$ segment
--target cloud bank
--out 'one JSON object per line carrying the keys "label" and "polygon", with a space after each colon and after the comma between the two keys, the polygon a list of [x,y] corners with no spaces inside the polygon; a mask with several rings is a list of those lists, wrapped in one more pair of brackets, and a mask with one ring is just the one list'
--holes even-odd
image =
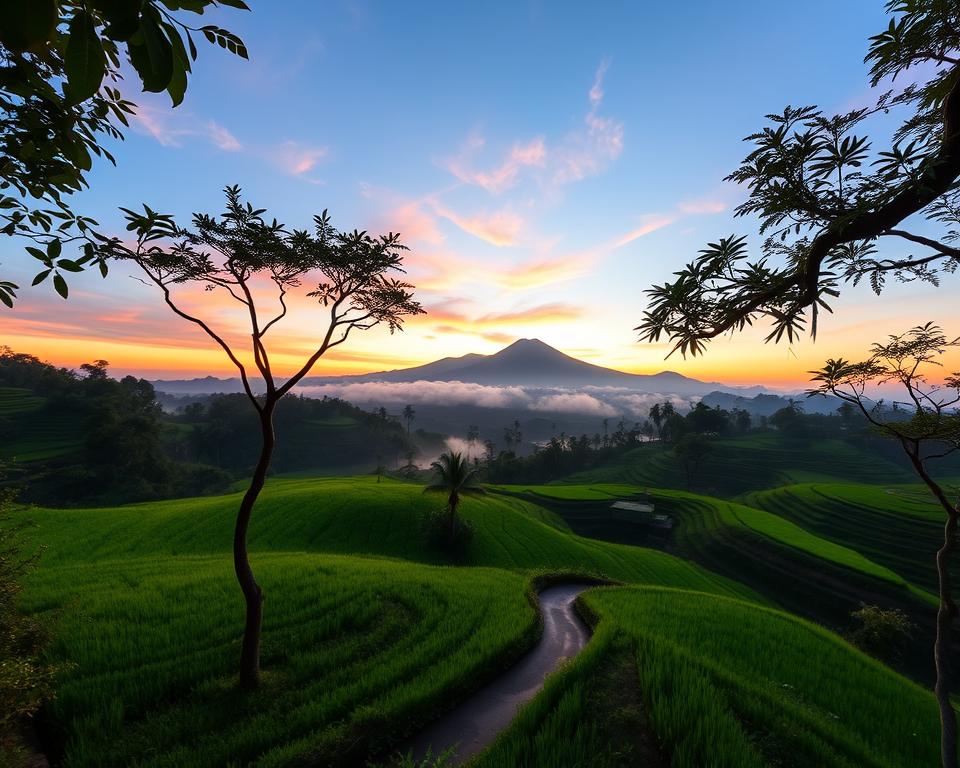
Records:
{"label": "cloud bank", "polygon": [[639,419],[646,417],[652,405],[668,400],[679,410],[687,410],[699,398],[683,397],[669,393],[643,393],[628,389],[611,387],[586,387],[580,390],[558,389],[537,389],[518,386],[494,386],[459,381],[443,382],[437,381],[391,382],[364,381],[336,383],[299,387],[298,393],[311,397],[338,397],[358,405],[373,405],[391,407],[407,405],[440,406],[465,406],[545,413]]}

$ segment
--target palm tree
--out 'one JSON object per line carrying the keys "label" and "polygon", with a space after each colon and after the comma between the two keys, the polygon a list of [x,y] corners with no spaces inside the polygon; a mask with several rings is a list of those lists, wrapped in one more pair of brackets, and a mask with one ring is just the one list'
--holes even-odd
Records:
{"label": "palm tree", "polygon": [[470,467],[468,460],[459,452],[449,451],[440,455],[439,459],[431,464],[436,473],[435,482],[425,488],[423,492],[442,493],[447,494],[448,528],[448,535],[451,545],[455,538],[458,518],[457,511],[462,496],[485,494],[485,490],[476,483],[477,470]]}
{"label": "palm tree", "polygon": [[402,412],[402,418],[406,421],[408,438],[410,434],[411,424],[415,417],[416,413],[415,408],[411,405],[406,405]]}

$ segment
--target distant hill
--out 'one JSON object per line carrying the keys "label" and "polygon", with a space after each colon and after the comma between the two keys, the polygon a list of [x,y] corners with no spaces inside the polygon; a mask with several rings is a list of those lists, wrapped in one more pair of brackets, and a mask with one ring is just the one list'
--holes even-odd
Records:
{"label": "distant hill", "polygon": [[792,397],[762,393],[752,397],[747,397],[720,391],[714,391],[704,396],[701,401],[711,407],[719,407],[725,410],[731,410],[735,408],[743,409],[756,416],[769,416],[790,404],[791,398],[805,413],[833,414],[842,403],[840,399],[832,396],[820,395],[809,397],[798,395]]}
{"label": "distant hill", "polygon": [[[619,387],[646,393],[674,394],[684,396],[700,396],[717,390],[749,397],[764,392],[762,387],[729,387],[716,382],[703,382],[672,371],[665,371],[654,374],[633,374],[588,363],[565,354],[537,339],[521,339],[492,355],[468,354],[461,357],[450,357],[412,368],[341,377],[309,377],[303,381],[304,387],[335,383],[373,382],[458,381],[495,386],[519,386],[541,388],[581,389],[585,387]],[[158,390],[175,394],[193,394],[240,391],[240,380],[208,378],[153,382]]]}

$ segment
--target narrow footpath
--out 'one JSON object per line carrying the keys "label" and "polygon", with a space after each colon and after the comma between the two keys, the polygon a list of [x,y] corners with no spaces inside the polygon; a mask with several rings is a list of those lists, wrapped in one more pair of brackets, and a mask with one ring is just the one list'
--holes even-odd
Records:
{"label": "narrow footpath", "polygon": [[415,758],[420,760],[430,751],[434,757],[453,747],[452,764],[457,765],[467,761],[493,742],[499,734],[509,726],[521,705],[535,696],[543,686],[545,678],[565,660],[572,658],[584,647],[590,636],[590,631],[574,610],[573,603],[579,594],[594,585],[578,584],[563,584],[547,588],[538,594],[539,608],[543,617],[543,633],[537,645],[502,675],[474,693],[452,710],[430,725],[408,744],[404,752],[412,751]]}

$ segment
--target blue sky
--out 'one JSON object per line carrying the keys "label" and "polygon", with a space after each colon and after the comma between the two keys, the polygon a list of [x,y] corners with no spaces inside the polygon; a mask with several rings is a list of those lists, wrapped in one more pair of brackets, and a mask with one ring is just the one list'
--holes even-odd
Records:
{"label": "blue sky", "polygon": [[[432,3],[253,1],[251,12],[219,11],[212,20],[240,34],[250,50],[249,63],[204,45],[185,102],[174,111],[165,97],[136,94],[144,109],[116,153],[119,167],[97,166],[78,204],[112,230],[121,228],[117,207],[143,202],[186,219],[191,211],[219,211],[222,186],[238,182],[253,202],[293,225],[306,226],[312,214],[328,207],[341,229],[400,230],[410,246],[409,272],[429,313],[398,337],[370,332],[325,364],[329,371],[388,369],[470,351],[491,352],[517,337],[534,336],[592,362],[638,371],[662,370],[665,348],[634,343],[646,286],[664,279],[707,242],[733,232],[755,234],[753,222],[732,219],[742,191],[722,181],[748,150],[740,139],[785,105],[815,103],[829,110],[851,109],[870,98],[864,55],[868,36],[886,26],[879,0],[706,3]],[[105,356],[119,368],[161,375],[227,371],[202,338],[166,314],[154,293],[117,267],[107,281],[80,277],[68,306],[45,291],[28,291],[7,331],[17,347],[34,350],[65,364]],[[907,285],[894,291],[895,308],[860,289],[846,293],[816,346],[763,347],[760,332],[718,342],[703,361],[669,361],[669,367],[694,375],[732,381],[792,382],[828,355],[857,353],[872,340],[928,317],[947,325],[955,316],[944,291]],[[309,345],[314,324],[306,311],[281,339],[283,360],[295,361]],[[2,267],[24,278],[24,261],[8,243]],[[212,307],[218,321],[233,322],[226,309]]]}

